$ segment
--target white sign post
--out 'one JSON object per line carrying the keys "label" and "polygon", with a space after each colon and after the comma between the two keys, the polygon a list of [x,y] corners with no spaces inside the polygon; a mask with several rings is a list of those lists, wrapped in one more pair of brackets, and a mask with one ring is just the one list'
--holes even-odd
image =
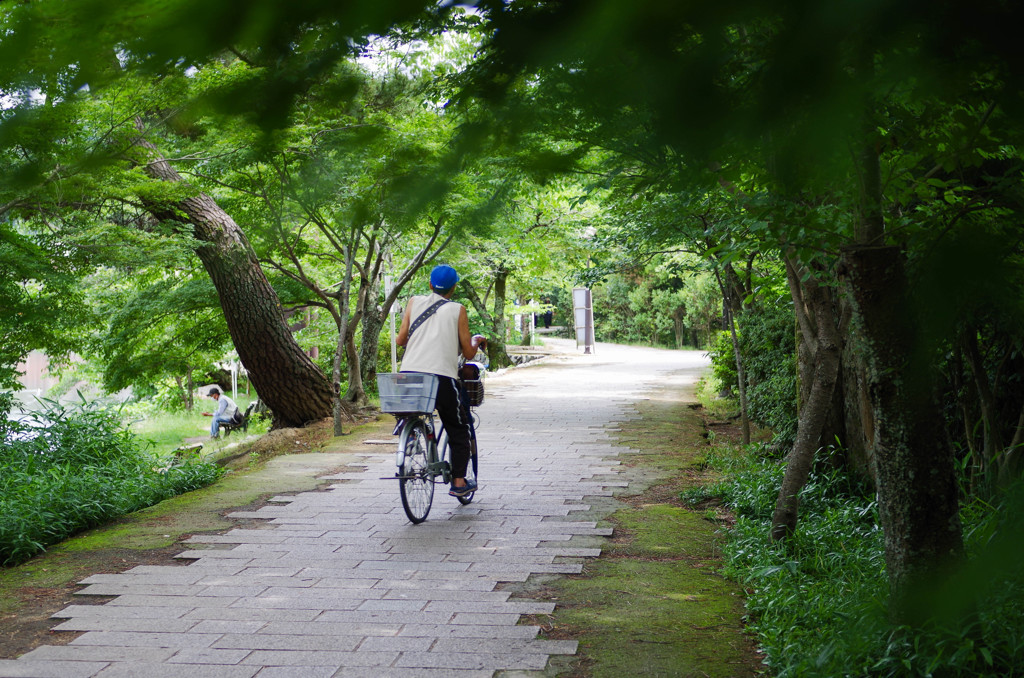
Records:
{"label": "white sign post", "polygon": [[593,352],[595,342],[594,335],[594,327],[591,290],[587,288],[574,288],[573,293],[573,298],[575,325],[575,331],[578,349],[582,344],[585,355]]}

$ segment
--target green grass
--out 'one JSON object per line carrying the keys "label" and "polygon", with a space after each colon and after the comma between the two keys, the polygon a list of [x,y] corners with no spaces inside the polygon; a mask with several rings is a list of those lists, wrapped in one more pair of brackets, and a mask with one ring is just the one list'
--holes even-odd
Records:
{"label": "green grass", "polygon": [[706,412],[712,417],[725,417],[735,415],[739,410],[737,402],[734,398],[722,398],[718,395],[722,389],[722,382],[712,374],[698,380],[695,391],[696,397]]}
{"label": "green grass", "polygon": [[[170,455],[188,439],[203,438],[204,445],[209,435],[210,417],[202,416],[202,412],[213,411],[215,404],[213,400],[197,400],[193,412],[160,412],[130,415],[131,429],[140,439],[152,445],[154,453],[162,457]],[[250,419],[247,435],[266,433],[269,427],[269,422],[255,416]],[[243,413],[253,399],[241,394],[235,401],[239,408]],[[228,440],[243,437],[237,432],[232,434]]]}

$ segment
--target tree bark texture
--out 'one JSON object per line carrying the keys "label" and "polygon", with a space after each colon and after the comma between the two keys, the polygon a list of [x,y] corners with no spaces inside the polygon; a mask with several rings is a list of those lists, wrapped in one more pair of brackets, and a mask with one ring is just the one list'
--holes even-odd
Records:
{"label": "tree bark texture", "polygon": [[772,540],[791,538],[797,526],[800,491],[806,483],[817,451],[821,446],[821,435],[828,417],[839,370],[841,343],[837,313],[828,289],[810,278],[799,288],[796,276],[790,276],[791,288],[795,303],[804,307],[798,311],[809,315],[801,324],[815,333],[809,342],[813,366],[806,398],[799,412],[796,439],[787,458],[787,464],[772,520]]}
{"label": "tree bark texture", "polygon": [[840,383],[842,415],[844,420],[841,442],[845,450],[845,459],[848,472],[872,487],[876,487],[877,477],[874,455],[875,436],[874,425],[874,415],[868,392],[866,369],[861,355],[855,348],[855,343],[844,338]]}
{"label": "tree bark texture", "polygon": [[[519,329],[521,338],[521,344],[527,346],[531,344],[531,320],[533,317],[533,313],[520,313],[520,325]],[[521,299],[519,304],[525,305],[528,300]]]}
{"label": "tree bark texture", "polygon": [[[500,356],[507,360],[508,358],[505,348],[507,337],[507,326],[505,314],[507,280],[510,272],[502,265],[495,273],[493,289],[494,295],[492,319],[494,335],[501,338]],[[489,356],[492,360],[495,356]]]}
{"label": "tree bark texture", "polygon": [[[177,219],[192,224],[195,238],[201,242],[196,251],[218,292],[220,302],[234,346],[260,398],[272,412],[274,428],[300,427],[331,415],[331,390],[326,377],[297,344],[285,321],[277,294],[270,284],[242,230],[224,210],[208,195],[200,193],[173,204],[153,206],[150,210],[156,217]],[[163,181],[182,182],[182,178],[151,143],[140,138],[137,145],[148,150],[149,159],[143,167],[149,176]]]}
{"label": "tree bark texture", "polygon": [[[833,318],[839,322],[840,361],[835,386],[819,439],[818,447],[834,446],[829,462],[835,468],[843,467],[850,474],[873,487],[875,474],[873,456],[873,415],[867,395],[862,360],[853,349],[845,328],[852,312],[846,299],[830,290],[831,303],[838,309]],[[794,272],[786,272],[797,313],[795,339],[797,358],[797,408],[800,413],[809,399],[816,366],[814,351],[817,332],[812,313],[804,301],[798,275],[794,277]]]}
{"label": "tree bark texture", "polygon": [[947,439],[934,396],[934,376],[930,358],[911,307],[903,253],[897,247],[855,247],[844,250],[843,263],[861,347],[865,361],[868,390],[874,414],[879,513],[885,534],[885,553],[890,585],[890,614],[895,622],[913,624],[921,621],[925,599],[936,595],[935,588],[964,555],[952,448]]}
{"label": "tree bark texture", "polygon": [[344,347],[347,373],[347,388],[344,398],[346,402],[358,407],[363,407],[368,404],[368,400],[363,383],[360,355],[356,341],[356,330],[360,326],[366,301],[367,288],[369,284],[364,276],[360,276],[360,286],[357,292],[355,305],[350,310],[350,314],[347,320],[347,328],[344,333],[345,337]]}
{"label": "tree bark texture", "polygon": [[384,307],[377,304],[381,294],[381,280],[379,276],[368,294],[365,311],[362,316],[361,323],[360,367],[362,382],[374,385],[376,381],[380,335],[387,317]]}
{"label": "tree bark texture", "polygon": [[338,332],[338,336],[333,357],[331,382],[332,388],[332,407],[333,433],[336,438],[343,435],[342,415],[343,411],[341,388],[342,357],[345,353],[350,329],[350,292],[354,266],[354,253],[352,240],[347,244],[343,245],[340,250],[344,258],[345,266],[344,277],[333,296],[337,307],[331,309]]}

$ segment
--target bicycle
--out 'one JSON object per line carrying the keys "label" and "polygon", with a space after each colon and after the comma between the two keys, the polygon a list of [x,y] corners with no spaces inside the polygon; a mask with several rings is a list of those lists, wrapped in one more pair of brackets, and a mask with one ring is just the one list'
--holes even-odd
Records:
{"label": "bicycle", "polygon": [[[437,375],[410,372],[377,374],[382,410],[397,417],[393,434],[399,437],[395,460],[397,468],[394,478],[399,480],[400,495],[404,511],[414,525],[426,520],[432,505],[435,485],[439,476],[443,484],[450,484],[452,479],[447,432],[439,421],[435,426],[434,412],[438,383]],[[471,397],[463,380],[459,380],[470,422],[470,458],[466,475],[466,480],[476,482],[478,467],[476,416],[471,409],[482,402],[482,387],[479,397]],[[463,506],[472,503],[474,492],[455,497]]]}

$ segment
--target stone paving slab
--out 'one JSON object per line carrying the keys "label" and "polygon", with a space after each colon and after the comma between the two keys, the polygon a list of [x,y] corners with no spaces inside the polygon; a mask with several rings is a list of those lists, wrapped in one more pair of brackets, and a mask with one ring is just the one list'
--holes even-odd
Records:
{"label": "stone paving slab", "polygon": [[27,660],[23,657],[16,660],[0,660],[0,676],[7,678],[89,678],[96,675],[110,664],[84,660],[68,661],[33,661]]}
{"label": "stone paving slab", "polygon": [[539,626],[521,624],[524,615],[550,615],[556,604],[513,597],[497,587],[504,582],[522,582],[537,574],[579,574],[584,559],[600,555],[599,542],[612,534],[612,528],[572,516],[589,508],[588,497],[610,497],[627,483],[617,475],[619,449],[608,434],[620,422],[636,418],[632,405],[661,380],[694,381],[707,362],[699,353],[599,347],[599,356],[571,355],[548,360],[553,364],[506,372],[488,380],[488,399],[480,409],[480,489],[471,505],[461,506],[439,484],[428,521],[411,526],[400,507],[391,446],[367,446],[327,490],[272,498],[271,504],[254,511],[235,511],[233,517],[266,520],[264,524],[188,539],[193,548],[176,556],[181,565],[134,567],[121,574],[96,574],[83,580],[82,596],[116,596],[101,605],[71,605],[54,615],[55,630],[85,632],[66,645],[40,647],[14,660],[0,660],[0,678],[181,678],[488,678],[495,675],[542,676],[550,656],[576,653],[575,641],[538,640]]}

